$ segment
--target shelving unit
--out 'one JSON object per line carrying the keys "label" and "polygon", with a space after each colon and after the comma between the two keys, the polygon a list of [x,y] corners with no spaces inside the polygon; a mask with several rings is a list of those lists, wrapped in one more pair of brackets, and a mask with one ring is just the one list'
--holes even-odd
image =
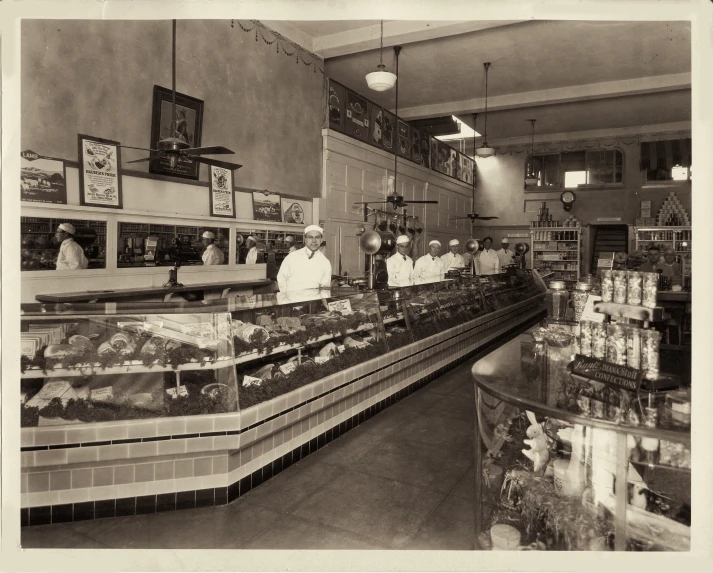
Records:
{"label": "shelving unit", "polygon": [[646,251],[651,245],[659,245],[664,247],[673,246],[681,263],[682,276],[691,276],[692,244],[692,226],[668,226],[666,227],[635,227],[635,246],[636,250]]}
{"label": "shelving unit", "polygon": [[532,268],[537,270],[549,280],[562,280],[566,282],[569,290],[573,288],[580,276],[581,260],[581,227],[559,227],[555,228],[541,228],[531,229],[531,241],[532,245],[531,256]]}
{"label": "shelving unit", "polygon": [[294,245],[298,247],[304,243],[303,233],[298,233],[286,231],[262,230],[247,230],[238,228],[236,238],[239,242],[238,235],[242,236],[242,242],[237,243],[237,263],[244,263],[248,251],[244,243],[247,237],[251,235],[257,238],[258,262],[263,262],[259,259],[261,254],[264,258],[265,253],[273,253],[282,260],[289,252],[289,246],[285,243],[285,239],[288,235],[294,237]]}

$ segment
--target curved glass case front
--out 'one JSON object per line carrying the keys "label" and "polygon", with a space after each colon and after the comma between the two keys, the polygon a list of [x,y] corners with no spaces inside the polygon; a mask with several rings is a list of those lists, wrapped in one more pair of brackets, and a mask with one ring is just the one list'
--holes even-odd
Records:
{"label": "curved glass case front", "polygon": [[[508,549],[522,548],[566,550],[689,550],[691,493],[690,430],[668,411],[665,396],[625,395],[598,382],[577,380],[567,369],[576,352],[576,345],[556,347],[535,341],[527,332],[496,350],[474,365],[477,413],[477,435],[482,442],[476,448],[476,521],[478,542],[483,548]],[[659,418],[655,428],[643,425],[648,421]],[[586,410],[580,402],[587,395]],[[591,390],[582,393],[583,385]]]}

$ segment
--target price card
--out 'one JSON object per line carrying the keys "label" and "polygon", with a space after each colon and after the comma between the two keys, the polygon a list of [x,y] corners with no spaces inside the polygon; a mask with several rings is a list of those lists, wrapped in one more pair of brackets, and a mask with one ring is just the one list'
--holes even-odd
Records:
{"label": "price card", "polygon": [[113,389],[110,385],[106,387],[104,387],[91,390],[90,395],[90,399],[93,401],[104,401],[109,400],[113,398]]}
{"label": "price card", "polygon": [[242,384],[244,387],[248,387],[253,385],[257,386],[261,386],[262,382],[262,379],[246,375],[243,379]]}
{"label": "price card", "polygon": [[37,351],[39,342],[37,338],[28,339],[23,337],[21,340],[21,354],[27,357],[32,358],[34,357]]}
{"label": "price card", "polygon": [[331,356],[318,356],[314,358],[316,364],[323,364],[327,362],[331,359]]}
{"label": "price card", "polygon": [[284,375],[287,375],[294,371],[297,367],[297,366],[295,362],[287,362],[287,363],[280,366],[279,369]]}
{"label": "price card", "polygon": [[601,300],[601,296],[589,294],[584,308],[581,316],[580,320],[586,320],[594,322],[603,323],[606,317],[604,314],[600,313],[594,311],[594,306],[595,302],[599,302]]}
{"label": "price card", "polygon": [[165,391],[170,396],[175,399],[179,396],[188,396],[188,392],[185,385],[179,385],[178,389],[174,388],[170,388]]}
{"label": "price card", "polygon": [[327,304],[329,311],[334,312],[338,312],[344,315],[351,314],[352,312],[350,301],[347,299],[341,299],[343,300],[332,301]]}

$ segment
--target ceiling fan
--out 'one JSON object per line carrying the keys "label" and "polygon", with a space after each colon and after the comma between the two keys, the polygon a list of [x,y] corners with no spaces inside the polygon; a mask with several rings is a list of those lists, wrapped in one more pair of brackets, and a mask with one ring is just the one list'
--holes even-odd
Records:
{"label": "ceiling fan", "polygon": [[365,205],[372,204],[391,204],[395,210],[399,208],[403,208],[412,204],[437,204],[439,201],[431,200],[422,201],[418,200],[410,200],[406,201],[403,196],[394,193],[387,196],[385,201],[356,202],[353,204],[361,204]]}
{"label": "ceiling fan", "polygon": [[148,157],[127,162],[129,163],[149,162],[167,159],[172,169],[176,167],[180,157],[205,164],[231,170],[238,170],[242,165],[234,163],[201,157],[203,155],[234,154],[234,151],[222,146],[216,146],[192,148],[185,140],[177,136],[176,105],[176,20],[173,20],[172,33],[172,117],[169,136],[159,141],[157,145],[158,149],[149,149],[123,145],[119,147],[148,151],[152,154]]}
{"label": "ceiling fan", "polygon": [[[472,180],[472,212],[467,214],[465,217],[449,217],[449,220],[455,220],[470,219],[473,226],[476,220],[488,220],[499,219],[499,217],[491,216],[481,216],[474,212],[475,200],[475,178],[473,175]],[[477,114],[473,114],[473,128],[475,131],[475,125]],[[475,134],[474,136],[474,146],[475,144]]]}

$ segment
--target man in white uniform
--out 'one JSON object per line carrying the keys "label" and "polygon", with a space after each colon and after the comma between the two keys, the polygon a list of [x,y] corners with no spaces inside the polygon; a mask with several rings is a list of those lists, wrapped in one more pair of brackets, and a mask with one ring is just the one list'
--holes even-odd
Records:
{"label": "man in white uniform", "polygon": [[202,256],[203,264],[206,265],[219,265],[224,263],[224,254],[215,244],[215,236],[213,232],[209,231],[205,231],[202,235],[202,244],[206,247]]}
{"label": "man in white uniform", "polygon": [[329,289],[331,285],[331,263],[319,249],[322,241],[323,229],[316,225],[310,225],[305,230],[305,247],[288,254],[283,261],[277,276],[277,280],[280,292],[289,292],[323,288]]}
{"label": "man in white uniform", "polygon": [[496,251],[491,249],[492,243],[492,237],[486,237],[483,241],[484,247],[478,258],[478,267],[480,275],[493,275],[500,274],[501,271],[500,266],[500,262]]}
{"label": "man in white uniform", "polygon": [[432,240],[429,244],[429,253],[421,257],[416,261],[414,269],[414,285],[443,281],[445,274],[444,265],[439,256],[441,244],[438,240]]}
{"label": "man in white uniform", "polygon": [[293,252],[297,250],[294,244],[294,237],[288,235],[285,239],[286,246],[289,248],[289,253]]}
{"label": "man in white uniform", "polygon": [[257,241],[254,236],[248,236],[246,240],[246,246],[249,250],[246,259],[246,264],[250,265],[257,264],[257,260],[258,252],[256,247]]}
{"label": "man in white uniform", "polygon": [[88,261],[81,246],[74,240],[75,228],[71,223],[63,223],[58,226],[55,236],[58,242],[61,244],[56,265],[56,270],[69,270],[86,269],[88,266]]}
{"label": "man in white uniform", "polygon": [[456,238],[449,242],[450,251],[441,257],[444,264],[444,272],[447,272],[452,269],[461,269],[465,267],[465,262],[463,256],[458,252],[459,248],[459,242]]}
{"label": "man in white uniform", "polygon": [[507,238],[503,238],[501,242],[502,248],[496,252],[498,257],[501,269],[503,266],[513,264],[514,251],[509,249],[509,241]]}
{"label": "man in white uniform", "polygon": [[414,264],[412,260],[408,255],[410,244],[410,240],[406,235],[401,235],[396,239],[397,252],[387,259],[386,263],[388,274],[388,287],[405,287],[413,285]]}

